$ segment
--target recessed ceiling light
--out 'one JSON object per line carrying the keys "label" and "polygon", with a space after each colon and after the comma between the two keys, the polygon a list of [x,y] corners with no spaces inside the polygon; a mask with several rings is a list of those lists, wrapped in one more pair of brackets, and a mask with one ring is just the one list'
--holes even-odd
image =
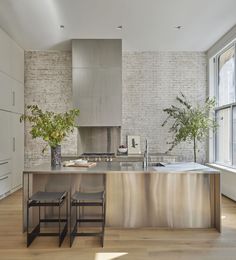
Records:
{"label": "recessed ceiling light", "polygon": [[64,25],[60,25],[60,28],[63,29],[65,28]]}
{"label": "recessed ceiling light", "polygon": [[120,25],[115,28],[118,30],[122,30],[124,28],[122,27],[124,26]]}
{"label": "recessed ceiling light", "polygon": [[178,30],[184,29],[183,28],[183,26],[180,25],[173,27]]}

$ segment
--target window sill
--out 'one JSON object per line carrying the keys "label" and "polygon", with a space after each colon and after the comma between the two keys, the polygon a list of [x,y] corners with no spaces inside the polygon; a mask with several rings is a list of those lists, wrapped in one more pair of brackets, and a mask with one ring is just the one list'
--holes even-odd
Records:
{"label": "window sill", "polygon": [[236,169],[234,168],[229,167],[213,163],[208,163],[205,165],[209,165],[208,166],[216,169],[221,170],[227,171],[231,173],[235,173],[236,175]]}

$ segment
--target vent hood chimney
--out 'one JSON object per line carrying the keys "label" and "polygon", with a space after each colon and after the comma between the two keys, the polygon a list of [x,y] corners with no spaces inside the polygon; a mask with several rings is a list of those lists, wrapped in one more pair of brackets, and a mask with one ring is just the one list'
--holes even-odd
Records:
{"label": "vent hood chimney", "polygon": [[72,68],[73,90],[73,101],[74,107],[80,109],[80,115],[78,119],[78,123],[80,127],[114,127],[121,126],[122,106],[122,43],[121,39],[80,39],[76,40],[72,40]]}

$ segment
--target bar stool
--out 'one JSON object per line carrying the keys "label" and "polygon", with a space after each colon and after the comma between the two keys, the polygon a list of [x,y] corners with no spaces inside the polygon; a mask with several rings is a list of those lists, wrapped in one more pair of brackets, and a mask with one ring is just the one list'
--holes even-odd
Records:
{"label": "bar stool", "polygon": [[[101,243],[102,247],[104,246],[104,242],[105,220],[106,208],[105,195],[105,191],[101,191],[101,192],[92,193],[82,192],[75,192],[71,199],[71,207],[70,211],[71,213],[74,206],[75,208],[75,225],[74,225],[72,230],[70,233],[70,246],[72,246],[75,237],[78,236],[96,236],[101,237]],[[92,207],[96,206],[101,208],[101,217],[99,218],[81,218],[80,213],[80,207],[85,207],[88,206],[92,206]],[[77,232],[78,230],[78,224],[82,223],[83,222],[94,222],[101,223],[101,232]],[[78,214],[78,207],[79,209],[79,217]],[[72,222],[71,224],[71,229],[72,227]],[[72,220],[72,215],[71,218]]]}
{"label": "bar stool", "polygon": [[[27,202],[27,247],[31,246],[30,245],[34,240],[37,236],[58,236],[59,240],[59,247],[60,247],[67,233],[68,229],[68,199],[67,192],[45,192],[39,191],[29,198]],[[31,232],[29,232],[29,209],[32,207],[38,207],[39,213],[39,221],[37,225],[33,228]],[[41,218],[41,212],[40,210],[41,206],[52,207],[58,207],[58,218]],[[48,222],[57,222],[58,224],[58,232],[54,233],[50,232],[40,232],[40,224],[42,223],[46,223]],[[61,218],[61,208],[65,201],[66,201],[66,217],[65,219]],[[61,223],[63,222],[65,223],[63,229],[61,227]]]}

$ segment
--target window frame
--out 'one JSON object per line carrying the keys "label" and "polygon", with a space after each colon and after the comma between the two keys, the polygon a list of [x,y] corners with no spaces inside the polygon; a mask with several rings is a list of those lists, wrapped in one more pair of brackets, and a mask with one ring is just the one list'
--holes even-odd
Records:
{"label": "window frame", "polygon": [[[216,112],[224,109],[229,108],[230,110],[230,118],[231,122],[230,129],[230,143],[231,159],[230,164],[227,164],[222,162],[216,161],[217,145],[216,146],[217,140],[217,129],[214,133],[213,144],[213,160],[215,164],[221,165],[226,167],[235,168],[236,168],[236,165],[233,165],[233,155],[234,157],[233,150],[233,110],[235,106],[236,108],[236,39],[228,45],[223,48],[218,54],[214,56],[213,60],[214,64],[214,92],[216,100],[216,106],[214,110],[214,115],[213,115],[216,121]],[[219,106],[219,57],[228,50],[233,47],[234,47],[234,71],[235,93],[234,102],[227,104]]]}

